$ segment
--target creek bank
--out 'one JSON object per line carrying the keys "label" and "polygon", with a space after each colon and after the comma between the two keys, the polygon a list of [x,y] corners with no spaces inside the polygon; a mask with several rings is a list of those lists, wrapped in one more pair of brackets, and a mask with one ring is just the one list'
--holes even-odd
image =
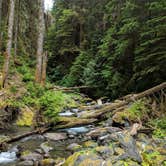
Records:
{"label": "creek bank", "polygon": [[[166,138],[164,135],[160,139],[152,136],[152,130],[145,128],[143,123],[149,118],[150,111],[146,109],[146,105],[150,106],[152,102],[145,101],[147,102],[141,101],[128,103],[123,107],[118,108],[118,110],[109,110],[110,108],[109,104],[98,105],[92,101],[91,103],[87,103],[84,107],[75,108],[64,110],[59,114],[65,123],[69,121],[70,125],[63,124],[57,129],[41,135],[35,135],[27,137],[16,142],[7,148],[6,153],[0,153],[1,156],[6,155],[6,162],[7,160],[7,154],[12,154],[14,153],[17,158],[12,158],[12,161],[7,164],[17,165],[31,165],[40,166],[44,165],[68,166],[125,166],[127,165],[132,166],[159,166],[157,165],[166,166]],[[91,119],[86,118],[86,123],[75,123],[75,121],[79,121],[80,117],[91,117],[92,113],[97,113],[97,115],[101,115],[101,109],[109,113],[100,116],[101,120],[97,123],[89,125]],[[127,102],[118,100],[113,103],[113,107]],[[15,145],[18,152],[14,151],[11,151]],[[5,135],[0,139],[6,139]],[[88,108],[95,108],[91,110]],[[105,110],[106,106],[108,109]]]}

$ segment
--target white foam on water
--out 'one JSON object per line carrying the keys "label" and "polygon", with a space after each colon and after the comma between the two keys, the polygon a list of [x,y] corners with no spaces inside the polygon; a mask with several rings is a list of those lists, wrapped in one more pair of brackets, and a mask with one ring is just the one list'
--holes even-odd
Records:
{"label": "white foam on water", "polygon": [[59,116],[68,116],[66,117],[71,116],[76,114],[69,111],[67,111],[65,112],[59,113]]}
{"label": "white foam on water", "polygon": [[18,158],[16,156],[16,152],[1,152],[0,155],[0,163],[9,163],[14,161]]}

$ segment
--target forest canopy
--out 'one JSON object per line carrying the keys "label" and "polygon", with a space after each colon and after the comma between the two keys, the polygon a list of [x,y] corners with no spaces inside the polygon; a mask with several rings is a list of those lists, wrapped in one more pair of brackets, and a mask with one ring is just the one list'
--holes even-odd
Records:
{"label": "forest canopy", "polygon": [[71,0],[58,0],[54,2],[53,11],[52,11],[54,22],[50,29],[49,29],[46,41],[46,46],[50,53],[48,64],[48,75],[50,80],[55,83],[65,86],[77,86],[84,85],[97,87],[97,90],[94,95],[100,96],[107,95],[114,98],[132,92],[140,91],[149,88],[166,80],[165,66],[166,62],[166,18],[165,14],[166,10],[166,4],[165,0],[140,1],[140,0],[102,0],[77,0],[79,1]]}

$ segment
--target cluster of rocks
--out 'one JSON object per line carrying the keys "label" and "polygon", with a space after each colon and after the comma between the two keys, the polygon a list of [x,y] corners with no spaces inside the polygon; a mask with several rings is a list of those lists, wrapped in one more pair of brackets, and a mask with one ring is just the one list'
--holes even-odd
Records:
{"label": "cluster of rocks", "polygon": [[98,127],[84,134],[84,139],[79,139],[79,134],[73,139],[69,138],[67,133],[62,132],[60,133],[47,133],[43,135],[48,140],[55,141],[55,142],[59,141],[59,143],[67,140],[68,144],[64,150],[64,153],[70,152],[70,156],[65,159],[58,156],[51,156],[50,153],[54,148],[50,145],[48,141],[42,143],[39,148],[32,152],[25,152],[27,151],[22,152],[19,158],[20,162],[16,165],[25,166],[29,166],[33,165],[38,166],[127,166],[125,165],[132,166],[142,166],[140,165],[155,166],[162,165],[166,164],[166,140],[162,139],[163,140],[151,138],[145,134],[141,133],[137,134],[137,136],[132,137],[128,131],[115,127]]}

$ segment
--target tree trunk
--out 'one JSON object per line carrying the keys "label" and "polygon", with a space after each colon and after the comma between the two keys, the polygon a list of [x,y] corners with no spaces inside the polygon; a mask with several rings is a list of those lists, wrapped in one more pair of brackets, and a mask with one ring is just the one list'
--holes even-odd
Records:
{"label": "tree trunk", "polygon": [[43,55],[42,68],[42,75],[41,84],[44,86],[45,85],[46,77],[47,61],[47,53],[46,51]]}
{"label": "tree trunk", "polygon": [[15,4],[16,2],[15,12],[16,10],[15,14],[16,12],[15,16],[16,14],[15,19],[15,29],[14,32],[15,30],[14,35],[14,61],[16,59],[17,51],[18,36],[18,26],[19,12],[19,0],[16,0]]}
{"label": "tree trunk", "polygon": [[44,35],[45,29],[44,14],[44,0],[40,0],[39,3],[40,3],[39,10],[39,19],[38,30],[39,34],[38,35],[37,50],[37,57],[36,72],[35,79],[36,83],[41,83],[42,77],[42,63],[43,51]]}
{"label": "tree trunk", "polygon": [[0,53],[1,51],[1,47],[2,43],[1,45],[2,41],[2,0],[0,0]]}
{"label": "tree trunk", "polygon": [[5,86],[5,85],[9,71],[9,67],[11,52],[12,44],[13,30],[14,20],[15,4],[15,0],[10,0],[10,5],[9,16],[8,31],[8,37],[6,49],[5,55],[5,59],[3,71],[2,84],[3,89]]}

